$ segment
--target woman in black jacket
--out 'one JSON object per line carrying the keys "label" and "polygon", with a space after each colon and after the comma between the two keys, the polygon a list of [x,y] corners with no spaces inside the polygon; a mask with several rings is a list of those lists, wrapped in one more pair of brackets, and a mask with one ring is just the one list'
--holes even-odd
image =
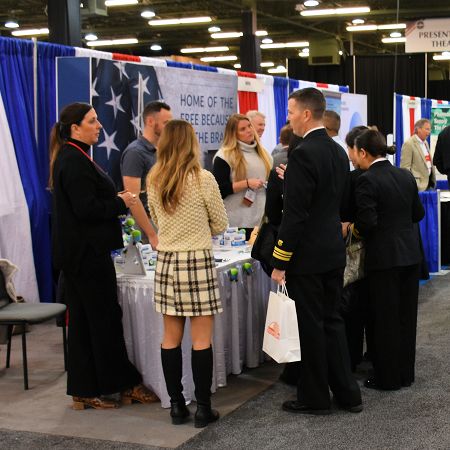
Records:
{"label": "woman in black jacket", "polygon": [[394,390],[411,385],[414,381],[417,312],[419,281],[419,269],[422,258],[418,233],[414,224],[420,221],[424,215],[424,210],[418,195],[417,185],[414,178],[408,171],[395,167],[386,159],[387,147],[383,136],[377,131],[367,130],[356,138],[356,162],[365,172],[360,175],[356,183],[356,219],[353,226],[354,232],[364,237],[366,244],[365,268],[369,294],[369,305],[373,322],[374,344],[373,360],[374,374],[365,381],[364,385],[369,388]]}
{"label": "woman in black jacket", "polygon": [[136,202],[135,196],[129,192],[117,193],[113,182],[105,172],[93,162],[88,153],[90,146],[97,142],[102,127],[92,106],[84,103],[73,103],[63,109],[59,120],[53,127],[50,140],[50,175],[49,186],[53,193],[52,231],[53,259],[55,267],[63,272],[65,296],[69,312],[68,365],[67,394],[73,396],[73,409],[92,407],[98,409],[117,408],[117,402],[101,397],[121,391],[123,402],[130,403],[134,400],[146,403],[159,399],[141,383],[142,377],[128,359],[123,334],[121,309],[118,303],[115,271],[110,254],[112,250],[123,247],[121,226],[118,216],[126,213],[128,207]]}

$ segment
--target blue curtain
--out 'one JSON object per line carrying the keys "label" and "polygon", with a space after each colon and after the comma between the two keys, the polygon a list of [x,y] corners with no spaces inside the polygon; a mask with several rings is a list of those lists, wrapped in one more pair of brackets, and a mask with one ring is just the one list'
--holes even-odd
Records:
{"label": "blue curtain", "polygon": [[41,301],[52,301],[52,286],[51,263],[49,259],[50,233],[47,206],[47,193],[41,179],[38,160],[34,126],[33,69],[33,42],[24,40],[5,38],[0,38],[0,90],[5,106],[6,113],[14,144],[18,166],[30,215],[34,262]]}
{"label": "blue curtain", "polygon": [[280,130],[285,125],[287,118],[288,87],[289,80],[286,78],[278,77],[274,77],[274,83],[273,87],[274,91],[274,97],[276,120],[276,135],[279,136]]}
{"label": "blue curtain", "polygon": [[403,122],[402,105],[402,101],[403,95],[395,94],[396,109],[395,128],[395,134],[396,142],[395,142],[397,150],[395,156],[395,162],[396,166],[400,167],[401,154],[401,150],[403,143]]}
{"label": "blue curtain", "polygon": [[299,86],[299,81],[291,78],[289,78],[289,88],[288,90],[289,94],[290,94],[295,91],[298,90]]}
{"label": "blue curtain", "polygon": [[218,72],[218,68],[217,67],[201,65],[202,64],[193,64],[193,69],[201,71],[214,72]]}
{"label": "blue curtain", "polygon": [[419,195],[425,210],[425,216],[420,223],[420,229],[424,250],[426,260],[428,264],[428,268],[430,272],[439,272],[439,246],[438,223],[438,201],[437,197],[438,193],[435,191],[425,191],[419,193]]}
{"label": "blue curtain", "polygon": [[339,86],[339,92],[344,93],[349,93],[349,86]]}

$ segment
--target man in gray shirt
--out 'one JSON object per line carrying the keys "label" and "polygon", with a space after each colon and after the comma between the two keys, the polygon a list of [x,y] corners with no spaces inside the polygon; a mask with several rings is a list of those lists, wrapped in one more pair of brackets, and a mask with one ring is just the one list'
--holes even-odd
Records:
{"label": "man in gray shirt", "polygon": [[143,132],[141,136],[129,144],[122,154],[121,159],[121,173],[123,180],[124,188],[139,197],[139,199],[134,206],[130,207],[131,213],[135,219],[139,227],[145,234],[153,249],[156,249],[158,241],[156,232],[149,218],[146,188],[146,178],[151,168],[156,160],[156,148],[161,134],[164,127],[172,118],[172,113],[168,104],[158,101],[152,101],[146,105],[142,114],[144,126]]}

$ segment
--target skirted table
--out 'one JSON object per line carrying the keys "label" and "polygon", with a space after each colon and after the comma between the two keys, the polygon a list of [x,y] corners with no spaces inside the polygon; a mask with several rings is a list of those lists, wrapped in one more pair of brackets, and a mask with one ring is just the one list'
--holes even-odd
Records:
{"label": "skirted table", "polygon": [[[214,372],[212,390],[225,386],[227,375],[241,373],[244,366],[251,368],[257,367],[267,358],[262,351],[262,343],[268,299],[272,283],[257,261],[253,260],[248,252],[229,251],[217,254],[223,261],[218,267],[218,276],[223,312],[215,316],[213,340]],[[163,407],[170,407],[170,401],[166,388],[161,364],[160,349],[163,333],[163,322],[162,315],[154,310],[153,295],[154,272],[150,272],[145,276],[130,276],[118,274],[118,296],[123,312],[124,336],[129,357],[141,373],[145,384],[159,396]],[[188,319],[182,344],[183,358],[183,376],[184,396],[188,402],[194,399],[194,387],[191,370],[191,352],[190,323]]]}

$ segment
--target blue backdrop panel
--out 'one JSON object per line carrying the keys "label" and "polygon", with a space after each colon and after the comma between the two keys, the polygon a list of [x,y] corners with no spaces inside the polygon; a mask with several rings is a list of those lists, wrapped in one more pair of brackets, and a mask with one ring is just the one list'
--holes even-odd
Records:
{"label": "blue backdrop panel", "polygon": [[83,102],[90,103],[91,99],[90,66],[91,62],[91,58],[79,57],[66,57],[57,59],[57,86],[58,90],[57,95],[58,114],[64,106],[74,102]]}
{"label": "blue backdrop panel", "polygon": [[435,191],[425,191],[423,192],[419,192],[419,195],[425,210],[425,216],[420,223],[420,228],[426,261],[427,260],[429,272],[439,272],[439,246],[438,223],[438,193]]}

